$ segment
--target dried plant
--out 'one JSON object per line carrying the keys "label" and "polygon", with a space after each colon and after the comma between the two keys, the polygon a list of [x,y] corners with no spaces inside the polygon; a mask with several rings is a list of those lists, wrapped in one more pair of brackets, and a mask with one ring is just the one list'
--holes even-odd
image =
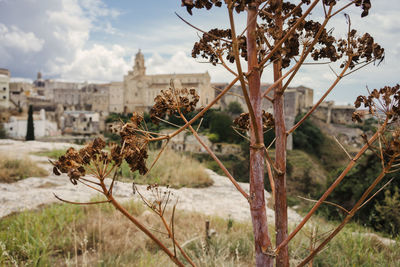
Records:
{"label": "dried plant", "polygon": [[[345,15],[348,26],[347,38],[337,38],[325,26],[335,16],[354,6],[362,9],[361,17],[367,16],[371,7],[370,0],[352,0],[346,1],[322,0],[285,1],[281,0],[181,0],[182,4],[191,16],[195,9],[210,9],[224,6],[228,9],[229,28],[205,31],[191,24],[178,15],[183,21],[203,34],[193,47],[192,56],[204,58],[214,65],[220,65],[236,77],[219,93],[217,97],[188,121],[184,115],[194,110],[200,98],[194,89],[178,88],[171,82],[170,88],[162,91],[155,99],[155,104],[149,113],[154,124],[163,121],[165,116],[180,117],[185,124],[166,136],[151,132],[142,124],[144,118],[135,112],[130,122],[125,124],[118,130],[121,137],[121,144],[111,145],[111,152],[104,152],[105,142],[98,139],[79,151],[71,149],[54,164],[54,173],[67,173],[73,184],[82,183],[102,193],[111,204],[158,244],[174,263],[183,266],[177,257],[176,247],[191,265],[195,265],[175,240],[173,223],[175,204],[173,208],[172,217],[169,224],[164,216],[166,207],[170,201],[171,193],[155,185],[148,186],[154,198],[149,199],[134,188],[146,205],[160,217],[173,245],[173,252],[130,214],[113,198],[112,191],[118,168],[124,159],[134,171],[138,170],[144,176],[158,160],[159,155],[148,169],[146,165],[148,143],[155,141],[167,141],[185,130],[190,130],[198,141],[216,162],[237,189],[249,203],[253,226],[256,266],[273,266],[274,259],[277,266],[289,266],[288,244],[305,225],[330,194],[341,182],[367,149],[373,150],[379,157],[382,163],[382,172],[350,211],[342,223],[322,241],[311,238],[310,254],[299,266],[305,265],[334,237],[363,205],[376,195],[368,196],[388,172],[398,170],[400,152],[399,129],[393,126],[399,115],[399,86],[373,90],[369,96],[359,96],[355,104],[357,109],[363,103],[371,115],[378,116],[380,124],[377,131],[369,138],[365,137],[366,142],[335,181],[315,203],[313,207],[294,230],[288,235],[287,199],[286,194],[286,150],[287,136],[297,129],[315,110],[343,78],[371,63],[380,63],[384,58],[384,50],[369,33],[360,34],[351,27],[350,17]],[[241,114],[234,122],[250,141],[250,193],[243,190],[215,154],[201,139],[192,124],[199,119],[239,81],[242,91],[249,112]],[[307,58],[324,63],[339,62],[339,75],[334,71],[336,79],[309,111],[291,129],[286,129],[284,110],[284,93]],[[264,163],[265,163],[274,197],[276,244],[272,244],[267,219],[264,192]],[[263,132],[272,128],[276,134],[274,161],[269,155],[269,147],[264,147]],[[272,65],[274,83],[262,93],[260,85],[263,70]],[[235,13],[247,13],[247,22],[244,32],[236,33]],[[323,12],[324,16],[321,22],[309,19],[318,6]],[[273,106],[273,115],[261,109],[261,101],[271,101]],[[105,178],[114,171],[110,186],[106,187]],[[352,115],[355,121],[362,120],[361,112]],[[93,174],[95,181],[85,177],[87,173]],[[247,63],[247,72],[242,68],[243,60]],[[230,68],[229,63],[235,63],[236,69]]]}

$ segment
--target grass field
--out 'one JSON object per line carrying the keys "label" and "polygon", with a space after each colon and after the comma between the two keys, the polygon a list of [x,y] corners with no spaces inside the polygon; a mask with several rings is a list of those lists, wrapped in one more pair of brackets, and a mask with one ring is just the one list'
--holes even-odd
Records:
{"label": "grass field", "polygon": [[[84,207],[65,204],[55,204],[36,211],[30,211],[6,217],[0,220],[0,266],[26,266],[174,266],[155,244],[140,232],[125,218],[113,209],[111,205],[105,204]],[[177,212],[175,226],[177,239],[187,252],[199,266],[248,266],[254,264],[253,237],[250,223],[244,223],[193,213]],[[397,245],[386,246],[379,239],[367,237],[357,233],[365,233],[366,229],[350,223],[314,261],[314,266],[395,266],[400,260],[400,249]],[[162,233],[161,222],[152,212],[144,208],[140,203],[130,202],[125,204],[128,210],[142,222],[147,225],[169,246],[170,242]],[[293,265],[307,254],[310,243],[308,227],[291,243],[290,250]],[[332,228],[333,224],[318,219],[313,222],[319,227],[318,233],[324,233]],[[215,234],[209,239],[205,237],[205,223],[208,219]]]}

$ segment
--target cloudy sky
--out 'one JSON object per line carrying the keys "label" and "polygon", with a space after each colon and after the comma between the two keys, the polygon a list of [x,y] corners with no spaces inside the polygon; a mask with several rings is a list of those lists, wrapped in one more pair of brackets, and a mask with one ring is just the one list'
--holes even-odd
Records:
{"label": "cloudy sky", "polygon": [[[199,72],[209,71],[213,82],[229,82],[233,77],[220,67],[214,67],[190,56],[193,43],[198,39],[198,33],[176,17],[174,12],[178,13],[195,25],[207,31],[216,26],[227,27],[227,10],[214,7],[211,12],[195,10],[192,17],[180,6],[180,0],[154,0],[150,1],[128,0],[0,0],[0,68],[8,68],[14,78],[34,79],[38,71],[42,72],[45,78],[53,78],[74,81],[92,81],[96,82],[121,81],[125,73],[132,68],[134,56],[140,48],[145,55],[147,72],[151,74],[166,73]],[[386,54],[384,62],[379,66],[371,65],[343,79],[333,94],[329,98],[341,103],[353,102],[356,96],[366,92],[366,87],[375,88],[398,83],[400,72],[400,1],[390,0],[372,0],[372,8],[368,17],[360,19],[361,9],[354,7],[347,10],[352,19],[352,26],[362,33],[367,31],[385,48]],[[317,97],[327,88],[335,77],[327,65],[308,65],[303,67],[292,85],[303,85],[313,88]],[[343,15],[339,15],[327,25],[329,29],[334,29],[335,36],[344,36],[347,26]],[[272,71],[265,71],[263,78],[263,82],[272,82]],[[243,28],[245,17],[237,17],[238,29]],[[313,15],[314,19],[322,19],[320,10],[316,10]],[[338,2],[345,4],[349,0],[342,0]]]}

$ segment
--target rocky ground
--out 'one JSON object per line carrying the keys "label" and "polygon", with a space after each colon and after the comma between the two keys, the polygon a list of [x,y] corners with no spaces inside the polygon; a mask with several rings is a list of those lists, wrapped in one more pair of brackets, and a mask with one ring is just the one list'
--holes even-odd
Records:
{"label": "rocky ground", "polygon": [[[0,218],[12,213],[29,209],[34,209],[42,205],[59,202],[54,195],[55,194],[66,200],[83,202],[88,201],[97,195],[97,192],[80,184],[75,186],[71,183],[66,175],[56,176],[51,174],[51,165],[47,162],[47,158],[30,154],[30,153],[47,150],[68,148],[72,145],[65,143],[49,143],[34,141],[26,142],[10,140],[0,140],[0,154],[6,153],[7,155],[20,158],[28,157],[37,162],[49,170],[49,176],[42,178],[33,177],[25,179],[15,183],[9,184],[0,183]],[[215,183],[211,186],[206,188],[191,188],[169,189],[172,193],[174,198],[178,200],[177,209],[199,212],[209,215],[216,215],[226,218],[231,217],[232,219],[241,221],[250,220],[250,215],[248,203],[227,178],[219,175],[210,170],[206,170]],[[114,196],[122,200],[126,200],[131,199],[140,200],[139,194],[133,194],[132,183],[116,182],[114,189]],[[297,222],[302,218],[293,210],[289,209],[288,214],[290,222]],[[144,196],[151,198],[151,192],[147,191],[145,185],[138,185],[137,188]],[[267,209],[268,220],[274,221],[274,210]],[[248,190],[249,185],[246,183],[239,183],[243,188]],[[266,198],[270,197],[269,193],[265,192]]]}

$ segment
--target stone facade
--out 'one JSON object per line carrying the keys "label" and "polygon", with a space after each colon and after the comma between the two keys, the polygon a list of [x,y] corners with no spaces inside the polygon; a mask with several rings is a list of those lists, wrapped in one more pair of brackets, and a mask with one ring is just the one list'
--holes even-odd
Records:
{"label": "stone facade", "polygon": [[[123,100],[122,104],[124,112],[143,111],[149,110],[154,103],[154,99],[161,91],[169,88],[172,79],[176,88],[195,88],[200,96],[199,106],[205,106],[214,98],[215,94],[210,82],[210,77],[208,73],[180,74],[170,74],[150,75],[146,75],[146,69],[144,63],[144,55],[139,51],[136,55],[133,70],[128,72],[128,74],[124,76],[123,87]],[[111,89],[110,94],[110,98],[115,93]],[[117,90],[116,95],[121,93]],[[121,98],[115,97],[116,100]]]}
{"label": "stone facade", "polygon": [[100,114],[96,112],[86,111],[65,111],[61,118],[61,129],[63,134],[82,135],[94,135],[99,133],[101,129],[100,124],[101,124],[100,119]]}
{"label": "stone facade", "polygon": [[116,113],[123,113],[124,109],[123,103],[124,101],[124,86],[123,88],[124,83],[122,82],[112,82],[110,83],[109,92],[109,112]]}
{"label": "stone facade", "polygon": [[3,109],[8,109],[10,106],[9,95],[9,88],[10,76],[10,72],[6,69],[0,69],[0,108]]}
{"label": "stone facade", "polygon": [[24,108],[26,109],[28,105],[28,98],[33,92],[33,85],[32,83],[22,82],[10,82],[10,100],[13,104],[16,107],[20,108]]}
{"label": "stone facade", "polygon": [[348,105],[335,105],[334,101],[328,101],[321,103],[319,107],[317,108],[313,114],[314,117],[319,119],[323,121],[328,124],[348,124],[352,122],[352,114],[353,114],[355,110],[354,106]]}
{"label": "stone facade", "polygon": [[[34,128],[35,138],[39,138],[49,136],[55,136],[60,134],[57,128],[57,124],[54,122],[47,119],[45,115],[45,111],[41,109],[39,115],[33,115],[34,123]],[[7,122],[2,125],[6,131],[8,136],[19,139],[24,139],[26,135],[27,131],[27,115],[21,116],[11,116]]]}

